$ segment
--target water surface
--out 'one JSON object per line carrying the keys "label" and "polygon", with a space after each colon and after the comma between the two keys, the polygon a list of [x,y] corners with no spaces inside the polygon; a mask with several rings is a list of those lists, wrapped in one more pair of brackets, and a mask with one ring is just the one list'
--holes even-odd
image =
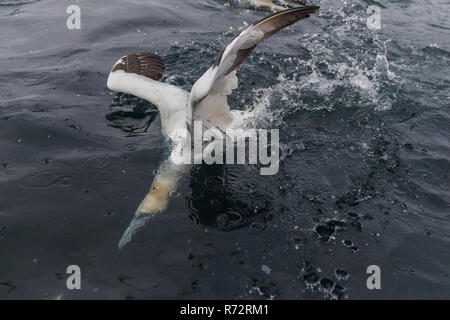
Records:
{"label": "water surface", "polygon": [[[140,99],[108,91],[105,80],[113,64],[123,54],[139,51],[158,52],[168,66],[163,80],[187,89],[212,63],[225,44],[248,25],[270,12],[240,6],[237,1],[210,0],[116,1],[0,0],[0,299],[52,299],[62,294],[64,299],[311,299],[450,298],[449,125],[450,6],[443,0],[361,1],[317,0],[309,3],[322,6],[318,14],[293,26],[260,45],[238,72],[240,86],[229,99],[233,108],[259,110],[254,126],[280,129],[282,160],[278,175],[261,177],[258,168],[247,166],[205,166],[193,168],[181,181],[179,193],[173,196],[166,214],[158,216],[120,253],[116,245],[152,180],[163,151],[157,108]],[[74,263],[82,268],[82,291],[67,291],[65,269]],[[368,291],[366,268],[374,263],[382,269],[382,291]],[[81,30],[66,29],[66,8],[74,3],[81,7]],[[381,30],[370,30],[366,24],[368,5],[381,7]]]}

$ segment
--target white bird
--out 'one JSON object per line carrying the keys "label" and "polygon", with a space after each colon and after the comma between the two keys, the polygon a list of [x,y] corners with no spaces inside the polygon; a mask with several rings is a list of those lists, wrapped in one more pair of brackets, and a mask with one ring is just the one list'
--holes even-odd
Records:
{"label": "white bird", "polygon": [[126,55],[117,61],[109,75],[107,85],[111,90],[134,95],[150,102],[158,108],[161,120],[161,130],[169,151],[169,156],[161,163],[148,193],[143,200],[136,211],[134,217],[119,243],[119,249],[123,248],[131,239],[134,233],[145,224],[152,217],[165,210],[167,206],[169,197],[176,189],[178,180],[190,167],[173,160],[182,157],[179,147],[191,143],[176,134],[181,130],[189,130],[192,136],[193,121],[201,121],[209,128],[217,128],[223,131],[227,128],[241,126],[244,117],[242,111],[231,110],[227,102],[227,97],[237,86],[236,68],[244,62],[259,42],[273,35],[282,29],[300,20],[308,17],[319,9],[316,5],[298,8],[288,9],[269,16],[255,23],[241,33],[229,44],[225,47],[213,64],[194,84],[190,93],[178,87],[157,81],[163,76],[164,68],[162,58],[154,54],[140,52]]}

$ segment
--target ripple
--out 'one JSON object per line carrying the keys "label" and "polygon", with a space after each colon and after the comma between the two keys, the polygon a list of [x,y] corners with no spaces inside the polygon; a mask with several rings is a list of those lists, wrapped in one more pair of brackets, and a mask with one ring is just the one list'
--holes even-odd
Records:
{"label": "ripple", "polygon": [[104,216],[109,217],[111,217],[115,215],[116,211],[114,209],[110,208],[108,209],[106,209],[104,213]]}
{"label": "ripple", "polygon": [[21,182],[20,186],[25,189],[45,189],[50,188],[57,185],[67,187],[65,186],[70,186],[71,176],[65,173],[59,171],[53,170],[48,170],[44,171],[38,171],[24,177]]}
{"label": "ripple", "polygon": [[256,233],[264,231],[266,229],[267,225],[266,221],[260,220],[254,220],[256,221],[252,221],[249,226],[249,232],[252,233]]}
{"label": "ripple", "polygon": [[63,178],[59,179],[59,186],[62,187],[69,187],[73,184],[71,184],[71,179],[68,177],[61,177]]}
{"label": "ripple", "polygon": [[241,213],[237,211],[231,211],[231,210],[224,213],[219,214],[216,218],[216,225],[219,229],[228,231],[234,229],[239,228],[243,226],[247,223],[247,219],[246,215]]}
{"label": "ripple", "polygon": [[205,187],[212,192],[221,192],[223,189],[225,185],[225,181],[223,176],[213,176],[207,178],[204,183]]}
{"label": "ripple", "polygon": [[129,198],[129,193],[126,191],[120,191],[116,193],[116,198],[120,200],[124,200]]}
{"label": "ripple", "polygon": [[132,152],[132,151],[136,151],[139,147],[139,145],[135,143],[129,143],[125,145],[121,148],[125,151]]}
{"label": "ripple", "polygon": [[190,212],[196,216],[198,220],[198,216],[199,212],[195,205],[195,200],[191,198],[187,198],[186,201],[189,212]]}
{"label": "ripple", "polygon": [[237,211],[227,211],[226,214],[228,217],[228,229],[233,228],[231,229],[237,228],[245,224],[247,220],[247,219],[246,215],[241,213]]}
{"label": "ripple", "polygon": [[251,199],[255,200],[259,200],[266,199],[267,197],[265,191],[262,187],[254,187],[249,190],[249,194],[248,194]]}
{"label": "ripple", "polygon": [[103,169],[110,168],[112,163],[111,159],[107,156],[95,156],[86,161],[86,167],[90,168],[91,169]]}
{"label": "ripple", "polygon": [[53,159],[49,158],[44,158],[40,161],[42,162],[40,163],[47,164],[45,165],[53,163]]}
{"label": "ripple", "polygon": [[28,4],[40,1],[42,0],[23,0],[19,1],[15,0],[3,0],[0,2],[0,6],[18,6],[26,4]]}
{"label": "ripple", "polygon": [[24,77],[24,81],[28,84],[34,84],[40,82],[42,78],[42,76],[34,74],[29,74]]}
{"label": "ripple", "polygon": [[21,174],[21,170],[19,168],[4,164],[6,165],[0,166],[0,176],[7,177],[13,177]]}
{"label": "ripple", "polygon": [[97,182],[101,184],[107,184],[111,183],[114,179],[113,173],[109,171],[100,171],[95,174],[94,179]]}
{"label": "ripple", "polygon": [[407,235],[412,233],[413,231],[412,226],[408,223],[404,221],[397,218],[390,218],[385,228],[387,231],[393,233],[397,235]]}

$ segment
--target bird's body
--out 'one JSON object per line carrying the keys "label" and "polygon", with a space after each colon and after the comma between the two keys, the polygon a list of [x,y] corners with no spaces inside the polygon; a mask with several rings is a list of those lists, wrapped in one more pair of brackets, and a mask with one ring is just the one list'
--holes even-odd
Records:
{"label": "bird's body", "polygon": [[[157,81],[162,77],[164,70],[162,59],[157,55],[143,52],[128,55],[121,58],[114,66],[108,78],[107,85],[109,89],[134,95],[146,100],[157,106],[161,119],[161,130],[169,150],[167,158],[163,160],[148,193],[137,209],[134,218],[119,243],[119,249],[130,241],[133,234],[146,223],[149,218],[165,210],[167,206],[169,197],[175,190],[179,179],[192,165],[179,160],[184,157],[184,150],[191,147],[192,140],[186,138],[186,133],[194,134],[194,121],[201,121],[204,129],[215,129],[223,132],[230,128],[240,128],[243,122],[251,114],[236,110],[231,110],[226,99],[237,86],[236,68],[246,59],[258,43],[271,36],[283,28],[309,16],[320,8],[311,6],[301,8],[289,9],[269,16],[254,24],[239,34],[222,52],[211,67],[195,82],[190,93],[178,87]],[[196,158],[202,154],[193,150],[192,163],[197,163]]]}

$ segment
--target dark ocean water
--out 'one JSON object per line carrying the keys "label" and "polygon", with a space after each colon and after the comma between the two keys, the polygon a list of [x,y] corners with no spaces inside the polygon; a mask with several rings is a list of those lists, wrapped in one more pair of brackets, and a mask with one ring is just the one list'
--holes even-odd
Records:
{"label": "dark ocean water", "polygon": [[[140,99],[108,91],[105,80],[114,62],[125,53],[140,51],[156,52],[164,58],[167,68],[164,81],[189,89],[238,31],[270,12],[239,6],[237,1],[209,0],[58,1],[54,0],[26,1],[0,0],[0,299],[82,299],[162,299],[311,299],[450,298],[449,120],[450,4],[443,0],[349,1],[329,0],[309,1],[322,7],[318,14],[293,26],[260,45],[238,72],[240,86],[229,99],[235,109],[259,109],[257,126],[280,129],[282,160],[278,175],[261,177],[253,166],[196,166],[184,177],[166,213],[157,217],[121,252],[116,245],[149,186],[164,150],[157,108]],[[66,290],[66,267],[75,264],[82,268],[82,291]],[[81,7],[81,30],[66,29],[66,8],[74,3]],[[374,292],[366,288],[367,266],[380,265],[382,289]],[[370,30],[366,24],[368,5],[381,7],[381,30]]]}

